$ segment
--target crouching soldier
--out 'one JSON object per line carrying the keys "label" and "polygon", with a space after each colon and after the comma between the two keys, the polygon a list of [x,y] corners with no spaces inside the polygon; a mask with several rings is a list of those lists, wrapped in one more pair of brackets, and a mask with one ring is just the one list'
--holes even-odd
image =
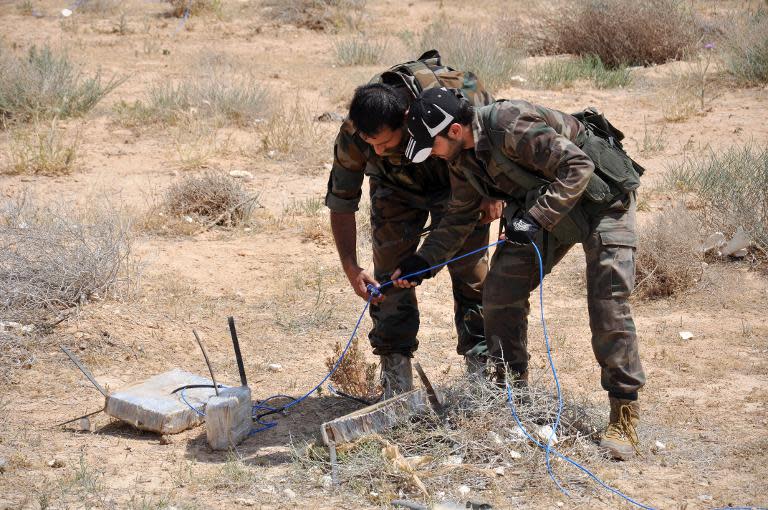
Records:
{"label": "crouching soldier", "polygon": [[[483,196],[505,199],[503,218],[507,243],[500,245],[494,254],[484,288],[483,306],[489,354],[495,362],[499,380],[509,373],[521,387],[527,384],[528,370],[527,333],[530,292],[539,285],[539,266],[533,243],[541,249],[545,274],[549,273],[575,243],[582,243],[586,258],[588,306],[593,352],[601,368],[601,385],[609,393],[610,421],[600,443],[614,458],[627,459],[635,454],[637,446],[636,428],[639,420],[638,390],[646,383],[639,355],[636,332],[628,301],[634,285],[636,234],[635,227],[636,191],[642,169],[623,152],[620,141],[624,136],[593,109],[574,116],[523,101],[501,101],[477,109],[448,89],[432,89],[424,91],[411,107],[407,122],[410,137],[406,156],[415,164],[431,155],[450,163],[452,196],[440,230],[431,233],[417,253],[405,259],[393,277],[428,267],[462,252],[465,240],[478,224],[474,213]],[[406,288],[418,283],[418,279],[397,280],[396,286]]]}
{"label": "crouching soldier", "polygon": [[[403,157],[408,139],[404,125],[407,108],[420,91],[432,87],[448,86],[458,89],[470,103],[480,107],[493,101],[472,73],[456,71],[441,64],[439,54],[432,50],[418,60],[395,66],[357,89],[351,103],[349,113],[337,136],[325,203],[331,210],[331,227],[343,269],[355,292],[364,299],[369,299],[367,285],[386,281],[400,260],[415,252],[429,216],[433,227],[439,225],[450,195],[449,175],[446,162],[437,158],[410,164]],[[385,397],[412,389],[411,357],[418,347],[419,313],[414,289],[390,288],[383,297],[373,298],[370,309],[373,325],[369,335],[374,354],[379,356]],[[488,270],[487,251],[448,266],[452,282],[455,320],[458,337],[457,350],[471,367],[484,366],[486,353],[482,306],[482,285]],[[371,208],[373,275],[359,265],[356,252],[356,216],[365,174],[369,176]],[[501,215],[501,201],[479,201],[472,212],[477,218],[460,243],[463,250],[475,250],[488,244],[489,223]]]}

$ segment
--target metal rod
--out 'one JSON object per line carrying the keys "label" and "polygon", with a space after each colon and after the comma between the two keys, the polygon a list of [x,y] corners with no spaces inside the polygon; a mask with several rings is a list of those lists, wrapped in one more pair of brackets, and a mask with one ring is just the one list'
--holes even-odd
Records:
{"label": "metal rod", "polygon": [[216,396],[220,395],[214,372],[205,348],[202,342],[200,337],[195,329],[191,330],[201,350],[210,373],[214,388]]}
{"label": "metal rod", "polygon": [[93,375],[82,363],[79,359],[64,346],[60,346],[61,349],[96,388],[104,397],[107,397],[108,395],[107,391],[98,383]]}
{"label": "metal rod", "polygon": [[443,407],[439,400],[435,391],[431,383],[427,377],[419,362],[415,362],[414,366],[425,388],[431,406],[438,416],[442,416],[444,411]]}
{"label": "metal rod", "polygon": [[234,317],[230,316],[228,320],[229,327],[234,349],[235,354],[239,372],[241,384],[243,386],[247,386],[247,380],[244,367],[242,355],[240,350],[239,343],[235,327]]}
{"label": "metal rod", "polygon": [[51,427],[51,428],[55,428],[74,422],[79,420],[83,418],[89,417],[100,413],[104,411],[105,411],[106,408],[102,408],[102,409],[83,415],[61,423],[59,423]]}
{"label": "metal rod", "polygon": [[339,482],[338,478],[338,474],[337,453],[335,443],[334,441],[330,441],[329,445],[329,449],[331,468],[331,478],[333,486],[337,486]]}

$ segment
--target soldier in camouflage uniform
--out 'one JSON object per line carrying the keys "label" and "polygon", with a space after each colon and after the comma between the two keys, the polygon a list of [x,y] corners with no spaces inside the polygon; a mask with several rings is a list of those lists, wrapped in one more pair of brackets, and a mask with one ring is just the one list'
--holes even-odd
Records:
{"label": "soldier in camouflage uniform", "polygon": [[[634,285],[636,236],[635,227],[635,194],[641,170],[622,150],[619,141],[623,135],[605,120],[603,131],[570,115],[523,101],[500,101],[486,107],[474,109],[447,89],[426,90],[409,110],[408,127],[411,138],[406,156],[417,163],[430,155],[450,161],[452,195],[440,231],[432,232],[416,254],[405,259],[393,278],[424,268],[462,252],[462,242],[477,224],[473,212],[482,196],[505,199],[504,217],[506,242],[497,248],[484,288],[485,331],[490,355],[497,363],[499,378],[510,372],[518,385],[526,386],[528,371],[527,332],[530,292],[539,285],[538,259],[531,243],[536,243],[543,256],[545,273],[549,273],[575,243],[582,243],[586,257],[588,305],[594,355],[601,367],[601,385],[609,394],[611,420],[600,444],[615,458],[625,459],[634,455],[637,444],[636,426],[639,420],[638,390],[646,383],[639,356],[636,332],[628,301]],[[398,280],[396,285],[405,289],[419,282]]]}
{"label": "soldier in camouflage uniform", "polygon": [[[434,227],[441,222],[450,193],[450,185],[446,161],[433,159],[415,165],[403,160],[407,136],[403,136],[406,108],[422,88],[446,85],[461,89],[469,101],[478,106],[489,104],[492,99],[473,74],[454,70],[441,65],[438,52],[429,52],[416,61],[396,66],[357,90],[350,106],[350,114],[341,127],[334,146],[334,158],[325,202],[331,211],[331,226],[344,271],[357,294],[368,299],[367,285],[387,281],[399,261],[416,250],[428,217]],[[368,337],[375,353],[381,358],[382,381],[386,397],[412,388],[411,358],[418,345],[419,315],[415,290],[390,288],[384,297],[373,299],[370,309],[373,325]],[[448,266],[453,288],[455,320],[458,337],[457,352],[466,358],[468,365],[484,364],[485,346],[482,310],[482,285],[488,270],[487,251]],[[374,275],[370,275],[357,263],[355,218],[365,174],[369,176]],[[463,250],[474,250],[488,244],[489,222],[501,215],[501,202],[487,201],[477,205],[471,214],[478,216],[485,210],[485,221],[476,221],[460,244]],[[392,114],[387,119],[382,109]]]}

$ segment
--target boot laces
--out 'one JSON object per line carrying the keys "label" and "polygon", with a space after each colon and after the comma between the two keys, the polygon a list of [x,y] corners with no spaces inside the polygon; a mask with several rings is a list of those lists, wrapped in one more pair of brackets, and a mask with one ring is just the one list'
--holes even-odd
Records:
{"label": "boot laces", "polygon": [[614,438],[620,440],[627,440],[632,446],[635,452],[640,456],[639,443],[639,439],[637,435],[636,429],[632,422],[632,414],[631,407],[625,404],[620,407],[619,412],[618,421],[614,423],[610,423],[606,431],[605,437]]}

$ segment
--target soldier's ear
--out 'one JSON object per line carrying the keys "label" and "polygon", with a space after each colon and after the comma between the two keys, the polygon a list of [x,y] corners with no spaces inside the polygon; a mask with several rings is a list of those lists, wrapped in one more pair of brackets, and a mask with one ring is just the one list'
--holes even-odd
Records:
{"label": "soldier's ear", "polygon": [[463,134],[463,126],[458,123],[452,123],[448,130],[449,137],[454,140],[462,139]]}

